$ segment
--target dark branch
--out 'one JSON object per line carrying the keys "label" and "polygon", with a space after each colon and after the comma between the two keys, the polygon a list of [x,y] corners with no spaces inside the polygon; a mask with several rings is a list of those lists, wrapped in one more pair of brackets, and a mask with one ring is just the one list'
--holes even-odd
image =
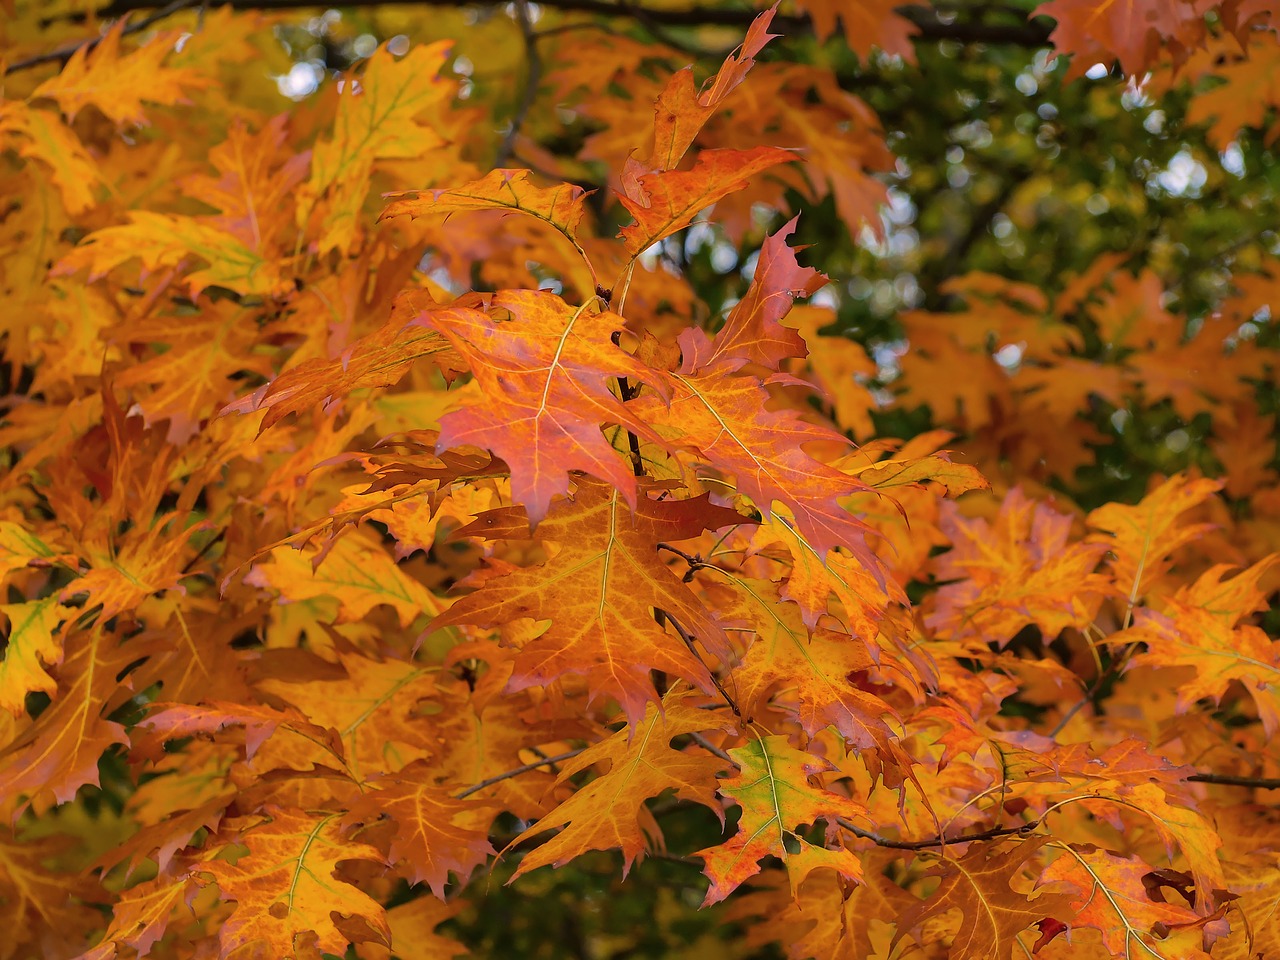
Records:
{"label": "dark branch", "polygon": [[[632,19],[649,28],[717,26],[746,28],[759,13],[758,9],[697,6],[681,9],[655,9],[622,0],[541,0],[540,6],[561,11]],[[1046,46],[1050,30],[1044,18],[1032,22],[1009,23],[951,20],[926,7],[902,6],[896,11],[915,26],[921,39],[929,40],[951,40],[966,43],[991,43],[1033,47]],[[310,9],[317,6],[316,0],[228,0],[234,8],[267,10]],[[112,0],[95,12],[98,18],[114,18],[136,10],[156,8],[159,0]],[[773,18],[773,25],[785,33],[808,31],[812,27],[808,17],[780,15]],[[468,4],[454,0],[413,0],[413,4],[424,7],[499,6],[497,0]],[[389,0],[346,0],[334,6],[350,8],[385,5]],[[83,12],[62,18],[81,22],[87,18]]]}
{"label": "dark branch", "polygon": [[495,158],[494,166],[500,168],[506,166],[514,154],[515,144],[521,129],[536,100],[538,86],[542,78],[543,66],[531,20],[527,0],[515,0],[515,18],[522,36],[526,59],[526,76],[521,98]]}
{"label": "dark branch", "polygon": [[1209,773],[1192,775],[1186,778],[1189,781],[1232,786],[1248,787],[1271,790],[1280,790],[1280,778],[1259,778]]}
{"label": "dark branch", "polygon": [[463,799],[491,785],[537,769],[546,766],[550,766],[577,756],[588,748],[582,747],[517,767],[481,781],[463,790],[455,795],[455,799]]}

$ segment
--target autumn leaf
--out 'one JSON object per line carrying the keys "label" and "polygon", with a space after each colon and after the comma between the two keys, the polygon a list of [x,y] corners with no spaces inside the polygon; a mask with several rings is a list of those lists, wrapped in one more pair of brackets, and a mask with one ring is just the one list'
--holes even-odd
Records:
{"label": "autumn leaf", "polygon": [[577,236],[578,227],[586,212],[585,201],[587,194],[582,187],[564,183],[549,187],[539,187],[531,183],[529,171],[516,169],[495,169],[479,180],[458,186],[402,195],[393,199],[380,216],[379,221],[406,215],[415,218],[479,210],[502,210],[526,215],[547,224],[566,238],[583,259],[587,259]]}
{"label": "autumn leaf", "polygon": [[749,150],[722,149],[702,151],[691,171],[671,170],[639,176],[631,193],[619,196],[619,200],[636,221],[619,232],[629,253],[634,257],[655,243],[688,226],[699,212],[744,186],[749,178],[773,166],[797,159],[791,151],[775,147],[760,147]]}
{"label": "autumn leaf", "polygon": [[120,644],[99,628],[70,634],[64,641],[65,659],[58,673],[58,694],[51,705],[12,742],[0,762],[0,806],[22,809],[31,802],[46,807],[50,797],[57,803],[69,802],[81,786],[100,783],[98,762],[105,750],[128,741],[124,726],[102,716],[107,705],[127,698],[129,691],[118,686],[114,678],[145,651]]}
{"label": "autumn leaf", "polygon": [[715,796],[717,771],[724,768],[722,760],[672,747],[670,742],[680,735],[727,728],[726,720],[700,707],[695,698],[671,693],[659,704],[649,704],[644,717],[562,764],[558,778],[561,783],[605,761],[610,768],[575,791],[572,796],[518,836],[512,845],[551,829],[562,828],[553,838],[524,855],[511,879],[547,864],[557,867],[590,850],[620,849],[624,859],[624,876],[644,851],[662,842],[645,802],[670,790],[678,800],[703,804],[721,815]]}
{"label": "autumn leaf", "polygon": [[137,49],[122,54],[120,48],[126,22],[122,18],[112,26],[95,46],[82,45],[76,49],[60,73],[41,84],[32,95],[53,99],[70,120],[84,107],[92,105],[117,124],[146,124],[142,102],[171,105],[183,102],[186,90],[204,87],[209,81],[191,68],[165,66],[164,62],[172,53],[177,35],[173,32],[162,32]]}
{"label": "autumn leaf", "polygon": [[26,104],[17,101],[0,104],[0,133],[17,139],[17,152],[22,156],[38,160],[49,168],[52,179],[60,191],[63,203],[69,214],[81,214],[97,203],[97,189],[102,183],[101,174],[77,137],[55,114],[29,108]]}
{"label": "autumn leaf", "polygon": [[1199,949],[1187,950],[1158,933],[1179,925],[1195,925],[1203,920],[1188,905],[1152,898],[1144,879],[1153,869],[1137,858],[1126,858],[1092,846],[1060,844],[1062,854],[1041,875],[1040,886],[1055,889],[1057,884],[1068,884],[1072,891],[1069,909],[1061,918],[1073,929],[1091,927],[1101,931],[1104,945],[1115,955],[1144,955],[1165,960],[1200,960],[1208,955]]}
{"label": "autumn leaf", "polygon": [[436,897],[443,899],[449,872],[454,873],[464,884],[475,868],[483,864],[494,851],[488,840],[487,830],[494,809],[483,802],[454,799],[449,792],[431,781],[432,766],[417,760],[391,777],[381,779],[370,785],[377,788],[363,793],[344,818],[343,826],[359,836],[359,825],[373,823],[380,818],[389,818],[396,824],[389,845],[389,863],[404,863],[407,876],[412,884],[426,882]]}
{"label": "autumn leaf", "polygon": [[1180,547],[1202,536],[1212,527],[1208,524],[1181,524],[1182,514],[1205,501],[1221,488],[1221,482],[1203,478],[1197,479],[1179,475],[1170,478],[1150,493],[1138,505],[1108,504],[1091,512],[1088,517],[1089,527],[1102,532],[1090,538],[1095,543],[1105,544],[1111,556],[1110,565],[1117,585],[1126,590],[1130,606],[1147,595],[1172,566],[1170,555]]}
{"label": "autumn leaf", "polygon": [[749,27],[740,48],[726,58],[716,75],[707,82],[700,92],[695,89],[692,68],[677,71],[670,79],[655,103],[653,146],[648,161],[638,167],[658,171],[667,171],[675,169],[709,119],[727,97],[744,79],[755,63],[755,57],[769,41],[780,35],[767,32],[777,8],[776,2],[773,7],[756,17]]}
{"label": "autumn leaf", "polygon": [[1106,549],[1102,544],[1070,543],[1071,518],[1042,503],[1031,501],[1017,488],[1007,495],[993,525],[981,518],[967,520],[956,506],[943,503],[941,527],[954,546],[938,562],[938,579],[950,582],[938,592],[936,609],[925,621],[944,636],[977,636],[1005,643],[1027,624],[1037,624],[1046,636],[1055,636],[1068,627],[1083,628],[1091,620],[1109,582],[1094,572]]}
{"label": "autumn leaf", "polygon": [[[615,697],[633,722],[638,722],[657,695],[649,673],[656,669],[684,678],[710,693],[714,690],[708,668],[681,639],[678,631],[686,631],[716,657],[728,657],[729,646],[722,627],[659,558],[658,543],[690,539],[703,531],[742,521],[734,511],[711,506],[706,498],[661,502],[642,495],[633,514],[619,492],[586,479],[579,481],[572,500],[559,501],[535,531],[539,538],[558,544],[558,552],[544,564],[482,579],[478,590],[458,600],[430,626],[470,623],[488,627],[525,617],[551,621],[547,630],[521,647],[508,688],[515,690],[550,683],[567,674],[583,675],[596,695]],[[529,535],[524,511],[501,509],[483,514],[455,535],[521,539]],[[673,618],[678,626],[666,627],[665,620]]]}
{"label": "autumn leaf", "polygon": [[974,843],[961,857],[943,859],[934,872],[941,877],[941,883],[931,896],[903,913],[898,919],[898,931],[893,938],[895,944],[917,925],[948,910],[959,908],[962,920],[950,947],[950,955],[958,960],[1011,956],[1018,934],[1047,917],[1065,919],[1069,916],[1069,895],[1046,891],[1031,900],[1011,886],[1023,872],[1025,863],[1043,844],[1044,840],[1032,839],[1010,845],[999,843]]}
{"label": "autumn leaf", "polygon": [[754,717],[775,696],[783,709],[795,713],[803,730],[813,736],[830,724],[851,744],[862,750],[880,747],[888,751],[893,736],[888,720],[894,717],[893,709],[874,693],[862,688],[858,679],[869,671],[883,670],[909,686],[913,683],[911,668],[882,653],[874,635],[848,635],[828,628],[806,629],[796,605],[779,602],[776,586],[766,581],[754,581],[734,576],[730,599],[719,600],[728,614],[749,625],[755,636],[731,679],[748,717]]}
{"label": "autumn leaf", "polygon": [[333,405],[354,391],[394,385],[407,375],[417,360],[430,359],[446,367],[454,364],[448,342],[437,332],[416,321],[403,322],[402,318],[394,318],[379,329],[349,346],[340,356],[332,359],[313,358],[285,372],[257,390],[226,406],[221,412],[243,414],[265,409],[260,428],[265,431],[290,414],[302,413],[320,405]]}
{"label": "autumn leaf", "polygon": [[0,612],[8,621],[8,634],[4,658],[0,663],[0,705],[16,717],[24,713],[27,694],[38,691],[51,696],[56,692],[57,684],[44,668],[58,665],[63,657],[58,627],[71,613],[51,596],[19,604],[0,605]]}
{"label": "autumn leaf", "polygon": [[864,489],[863,484],[805,452],[803,444],[824,441],[845,443],[834,431],[802,420],[793,410],[768,410],[769,397],[760,381],[750,376],[732,376],[720,367],[695,371],[683,369],[671,377],[674,388],[669,406],[655,398],[642,396],[636,403],[637,412],[661,430],[667,442],[699,465],[704,464],[732,475],[740,491],[750,496],[762,513],[770,515],[775,499],[788,507],[801,534],[821,557],[836,545],[850,548],[858,558],[874,569],[875,565],[865,542],[866,526],[840,504],[840,498]]}
{"label": "autumn leaf", "polygon": [[1108,55],[1119,60],[1123,69],[1129,74],[1139,74],[1151,63],[1162,48],[1172,46],[1187,51],[1203,38],[1206,31],[1204,16],[1211,5],[1205,0],[1178,0],[1171,2],[1156,0],[1114,0],[1101,4],[1085,3],[1078,0],[1052,0],[1036,8],[1036,14],[1055,18],[1058,22],[1050,39],[1057,47],[1080,51],[1072,68],[1073,75],[1083,73],[1088,66],[1081,61],[1093,62]]}
{"label": "autumn leaf", "polygon": [[447,604],[429,592],[418,581],[406,575],[385,552],[357,532],[337,538],[328,549],[303,552],[289,547],[279,547],[273,550],[268,561],[255,566],[245,578],[245,583],[274,590],[283,602],[297,602],[331,596],[339,601],[340,618],[351,621],[365,618],[376,606],[387,605],[394,609],[402,625],[407,625],[418,617],[437,615]]}
{"label": "autumn leaf", "polygon": [[833,826],[837,818],[854,820],[865,819],[865,807],[855,800],[810,784],[810,778],[825,771],[826,766],[811,755],[789,746],[785,737],[775,736],[751,741],[748,745],[728,751],[739,768],[739,774],[721,781],[720,793],[739,804],[742,810],[737,833],[726,843],[697,852],[705,862],[704,872],[712,882],[703,906],[721,901],[741,884],[760,871],[760,861],[767,856],[779,857],[786,866],[793,893],[814,870],[831,869],[847,879],[856,880],[862,875],[858,858],[847,849],[817,845],[805,837],[799,829],[824,820]]}
{"label": "autumn leaf", "polygon": [[147,271],[190,265],[197,259],[206,265],[188,274],[184,280],[188,289],[194,295],[213,285],[246,295],[275,295],[287,289],[288,285],[278,263],[267,260],[230,233],[189,217],[146,211],[133,211],[126,225],[106,227],[89,235],[85,243],[70,252],[57,264],[55,272],[64,275],[88,267],[90,277],[97,278],[136,257]]}
{"label": "autumn leaf", "polygon": [[376,161],[414,159],[446,143],[442,128],[445,109],[455,90],[453,82],[439,74],[448,56],[447,42],[416,46],[398,61],[384,46],[374,52],[357,78],[347,78],[340,92],[332,136],[320,141],[312,151],[310,176],[299,191],[298,222],[300,227],[323,200],[324,228],[317,245],[320,250],[347,249],[355,238],[356,224]]}
{"label": "autumn leaf", "polygon": [[245,818],[224,824],[223,843],[243,846],[249,851],[234,861],[208,858],[197,865],[197,883],[215,882],[223,900],[236,904],[217,935],[224,955],[243,947],[269,950],[272,957],[300,958],[315,948],[328,953],[345,953],[349,939],[334,919],[358,918],[363,924],[364,938],[387,944],[390,936],[384,907],[355,886],[335,877],[340,862],[358,860],[382,863],[381,855],[374,847],[342,836],[338,814],[318,815],[272,807],[264,811],[265,816]]}
{"label": "autumn leaf", "polygon": [[[334,731],[342,744],[346,771],[354,778],[367,779],[379,772],[391,774],[430,753],[426,730],[418,721],[418,704],[433,695],[436,681],[431,671],[404,660],[373,658],[349,652],[338,656],[344,674],[334,679],[266,677],[257,684],[258,689],[294,705],[311,724]],[[305,738],[286,746],[268,742],[262,749],[263,754],[278,749],[278,760],[303,769],[314,763],[332,763],[334,759],[327,741]]]}
{"label": "autumn leaf", "polygon": [[575,308],[549,292],[505,291],[495,296],[491,310],[508,311],[513,319],[501,321],[477,310],[457,308],[429,312],[424,321],[444,335],[466,360],[481,388],[481,401],[447,413],[441,420],[439,448],[469,445],[491,450],[512,467],[512,497],[525,505],[532,523],[541,522],[554,496],[568,492],[568,471],[581,470],[614,485],[634,504],[636,485],[634,472],[601,431],[604,424],[616,424],[654,441],[654,431],[608,390],[610,380],[623,377],[661,389],[664,384],[658,374],[621,350],[611,339],[622,327],[622,319],[611,313],[592,313],[586,306]]}
{"label": "autumn leaf", "polygon": [[796,331],[778,322],[790,311],[794,298],[811,295],[827,284],[827,278],[810,268],[800,267],[785,239],[794,233],[798,218],[794,218],[764,242],[747,295],[735,304],[715,338],[710,355],[687,360],[689,367],[711,367],[722,361],[754,362],[777,372],[785,359],[803,357],[808,352],[804,340]]}

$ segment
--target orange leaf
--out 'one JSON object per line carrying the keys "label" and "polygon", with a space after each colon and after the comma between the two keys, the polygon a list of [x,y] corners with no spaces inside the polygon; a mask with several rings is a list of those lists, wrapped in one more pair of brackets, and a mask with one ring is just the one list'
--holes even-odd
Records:
{"label": "orange leaf", "polygon": [[91,104],[117,124],[146,124],[146,118],[142,110],[143,102],[171,105],[183,102],[185,89],[206,87],[209,81],[191,68],[165,67],[162,62],[172,53],[179,34],[175,31],[158,33],[141,47],[121,56],[120,43],[126,23],[121,17],[103,36],[90,53],[90,44],[80,45],[60,73],[42,83],[34,92],[33,97],[47,97],[55,100],[70,120],[84,107]]}
{"label": "orange leaf", "polygon": [[660,836],[644,802],[671,790],[679,800],[703,804],[723,816],[715,799],[716,773],[725,763],[713,757],[672,748],[669,742],[675,737],[693,732],[727,728],[727,720],[698,706],[694,698],[671,693],[659,704],[650,704],[643,718],[561,765],[560,783],[599,763],[608,762],[610,769],[578,789],[572,796],[522,833],[512,844],[556,827],[564,827],[555,837],[525,855],[511,879],[544,865],[562,866],[572,858],[592,850],[620,849],[624,859],[623,876],[648,847],[645,834],[650,834],[650,843],[660,843]]}
{"label": "orange leaf", "polygon": [[720,792],[743,808],[736,835],[725,843],[695,853],[705,861],[704,872],[711,881],[703,906],[718,902],[761,869],[759,861],[768,856],[778,857],[786,865],[793,893],[813,870],[831,868],[849,881],[861,878],[860,860],[849,850],[815,845],[801,835],[798,828],[825,820],[833,825],[836,818],[865,820],[866,808],[857,801],[810,784],[809,778],[829,768],[822,760],[791,747],[784,736],[770,736],[728,751],[740,768],[738,775],[720,782]]}
{"label": "orange leaf", "polygon": [[993,957],[1008,958],[1015,944],[1017,935],[1046,917],[1065,919],[1069,917],[1069,896],[1063,893],[1043,892],[1033,900],[1012,889],[1012,882],[1023,873],[1025,861],[1043,845],[1044,840],[1032,839],[1009,845],[1005,843],[975,843],[958,859],[946,859],[932,872],[942,877],[941,883],[931,896],[899,916],[894,945],[910,930],[922,922],[957,908],[961,911],[960,925],[952,942],[949,955],[952,960],[988,960]]}
{"label": "orange leaf", "polygon": [[[733,511],[709,505],[706,498],[658,501],[642,495],[633,515],[620,494],[602,483],[580,479],[573,499],[558,502],[537,529],[537,537],[559,544],[559,550],[544,564],[482,579],[480,589],[458,600],[430,626],[463,623],[496,625],[527,617],[551,623],[547,630],[525,644],[516,658],[510,689],[547,684],[568,673],[586,676],[593,697],[615,696],[633,722],[638,722],[657,695],[649,675],[655,668],[689,680],[710,693],[714,690],[707,667],[669,630],[655,621],[655,609],[673,618],[718,657],[727,657],[729,648],[723,629],[693,594],[658,557],[658,542],[684,540],[743,519]],[[484,513],[455,536],[526,538],[527,520],[517,507]]]}
{"label": "orange leaf", "polygon": [[511,466],[512,498],[525,505],[532,523],[541,522],[554,496],[568,492],[568,471],[580,470],[613,484],[633,504],[637,482],[631,468],[600,430],[604,423],[618,424],[642,437],[656,440],[656,434],[609,391],[609,383],[620,376],[661,389],[660,375],[621,350],[611,338],[624,326],[622,318],[611,313],[589,313],[586,307],[574,308],[553,294],[541,291],[504,291],[494,296],[492,309],[509,311],[514,319],[501,322],[475,309],[450,308],[428,312],[423,321],[443,333],[469,364],[481,389],[481,400],[448,413],[441,419],[440,448],[470,445],[491,450]]}
{"label": "orange leaf", "polygon": [[420,760],[400,770],[394,777],[379,778],[368,785],[373,788],[363,793],[343,819],[343,828],[372,823],[387,816],[396,824],[389,845],[391,863],[401,863],[410,882],[416,884],[425,881],[437,898],[443,899],[448,875],[452,871],[464,885],[475,868],[483,864],[494,851],[488,840],[488,827],[495,811],[491,805],[481,802],[454,799],[447,790],[430,782],[432,768]]}
{"label": "orange leaf", "polygon": [[384,907],[357,887],[336,877],[340,862],[356,860],[383,862],[375,847],[345,838],[341,833],[338,814],[319,815],[269,806],[265,818],[249,817],[224,825],[223,844],[247,847],[248,852],[234,861],[208,858],[196,866],[196,874],[209,876],[217,885],[223,899],[236,902],[233,911],[217,932],[223,956],[250,945],[280,960],[301,960],[315,949],[342,956],[350,939],[335,923],[334,915],[362,920],[365,938],[388,945],[390,936]]}
{"label": "orange leaf", "polygon": [[619,235],[624,239],[627,251],[634,257],[655,243],[688,226],[699,212],[747,184],[749,178],[770,167],[797,159],[793,152],[778,147],[764,146],[746,150],[722,149],[702,151],[691,171],[665,171],[638,176],[634,189],[618,198],[636,222],[622,229]]}

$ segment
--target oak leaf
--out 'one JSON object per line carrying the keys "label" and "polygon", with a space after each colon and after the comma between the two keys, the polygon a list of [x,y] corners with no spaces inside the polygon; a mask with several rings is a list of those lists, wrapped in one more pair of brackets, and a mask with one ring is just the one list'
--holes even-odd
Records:
{"label": "oak leaf", "polygon": [[456,89],[453,80],[439,75],[449,55],[448,42],[415,46],[398,61],[383,45],[369,58],[358,77],[345,77],[339,95],[332,137],[321,141],[312,151],[310,176],[299,191],[298,220],[302,228],[321,201],[325,201],[323,232],[317,244],[320,251],[347,249],[354,240],[358,219],[375,162],[419,157],[446,144],[443,115]]}
{"label": "oak leaf", "polygon": [[660,844],[661,836],[645,802],[672,790],[675,799],[702,804],[723,817],[715,798],[717,773],[725,764],[713,757],[672,747],[670,742],[678,736],[710,730],[723,730],[729,725],[724,718],[700,707],[694,697],[671,693],[660,703],[649,704],[644,717],[562,764],[558,781],[562,783],[602,762],[610,763],[609,769],[576,790],[573,795],[523,832],[512,844],[548,830],[563,827],[555,837],[526,854],[511,879],[545,864],[559,867],[572,858],[592,850],[621,850],[624,876],[651,844]]}
{"label": "oak leaf", "polygon": [[360,919],[368,938],[387,945],[390,935],[383,906],[359,888],[335,876],[340,862],[358,860],[382,863],[382,856],[375,847],[343,837],[338,813],[319,815],[296,810],[269,808],[261,815],[227,823],[219,838],[224,844],[244,846],[249,851],[234,860],[208,858],[194,867],[197,883],[216,882],[223,900],[234,901],[235,907],[217,933],[223,957],[251,944],[282,960],[301,960],[314,950],[343,955],[350,939],[335,923],[335,916]]}
{"label": "oak leaf", "polygon": [[846,447],[848,441],[832,429],[805,421],[792,409],[769,410],[770,398],[763,383],[755,377],[734,374],[723,364],[695,371],[689,367],[693,337],[681,337],[686,350],[685,366],[670,376],[673,386],[671,403],[663,404],[657,397],[641,396],[635,403],[637,413],[655,426],[682,458],[688,457],[700,473],[708,466],[733,476],[739,491],[748,495],[763,514],[770,515],[775,500],[788,506],[800,533],[822,558],[835,546],[845,546],[872,570],[878,567],[864,540],[868,528],[841,505],[840,499],[867,488],[857,480],[806,452],[805,445],[828,441]]}
{"label": "oak leaf", "polygon": [[[632,720],[637,722],[657,695],[649,673],[656,668],[686,679],[711,693],[713,688],[708,668],[655,615],[673,619],[718,658],[728,657],[729,646],[722,627],[658,556],[659,542],[684,540],[743,519],[733,511],[711,505],[706,498],[658,501],[641,495],[633,514],[620,493],[599,482],[581,479],[572,500],[559,501],[535,531],[538,538],[558,544],[558,551],[543,564],[483,579],[478,590],[458,600],[432,623],[432,628],[450,624],[499,625],[523,617],[551,621],[547,630],[523,646],[516,658],[509,690],[547,684],[569,673],[586,677],[593,697],[614,696]],[[455,535],[521,539],[529,535],[524,510],[506,508],[485,513]]]}
{"label": "oak leaf", "polygon": [[493,807],[482,802],[455,799],[447,789],[431,782],[432,765],[417,760],[392,776],[374,779],[342,820],[345,830],[372,824],[380,818],[390,818],[394,825],[389,844],[389,862],[402,865],[410,883],[426,882],[436,897],[442,899],[450,871],[464,884],[475,868],[483,864],[494,851],[488,840],[488,827],[494,813]]}
{"label": "oak leaf", "polygon": [[1073,929],[1092,927],[1101,931],[1104,945],[1115,955],[1143,955],[1162,960],[1204,960],[1208,955],[1199,948],[1187,949],[1156,934],[1157,925],[1168,927],[1181,924],[1194,924],[1202,919],[1189,906],[1152,899],[1143,880],[1153,869],[1137,858],[1125,857],[1087,845],[1054,844],[1064,852],[1040,875],[1041,886],[1061,890],[1060,884],[1068,884],[1072,891],[1069,909],[1061,918]]}
{"label": "oak leaf", "polygon": [[33,97],[45,97],[55,100],[67,118],[72,118],[85,106],[92,105],[117,124],[146,124],[143,102],[167,105],[183,102],[186,89],[197,89],[207,85],[209,80],[192,68],[164,66],[164,61],[172,54],[178,34],[174,31],[162,32],[137,49],[121,54],[120,44],[126,26],[122,17],[102,37],[96,45],[82,44],[77,48],[60,73],[42,83],[33,93]]}
{"label": "oak leaf", "polygon": [[490,450],[511,466],[512,498],[524,504],[533,523],[542,521],[554,496],[568,492],[568,471],[581,470],[614,485],[634,504],[636,483],[632,469],[602,433],[603,423],[617,424],[646,439],[657,440],[653,430],[610,392],[609,383],[619,376],[663,390],[660,375],[623,351],[611,339],[623,327],[623,318],[611,313],[592,313],[586,306],[575,308],[557,296],[543,291],[504,291],[494,296],[491,310],[509,312],[513,319],[502,321],[475,309],[449,308],[428,312],[424,321],[444,335],[466,360],[482,390],[480,401],[446,413],[441,419],[439,449],[468,445]]}
{"label": "oak leaf", "polygon": [[1047,917],[1061,919],[1069,916],[1069,894],[1047,891],[1032,900],[1011,886],[1024,872],[1026,862],[1045,842],[1039,838],[1009,845],[1005,843],[976,842],[958,859],[945,858],[933,872],[943,879],[930,897],[904,912],[899,918],[894,944],[920,923],[957,907],[961,911],[960,924],[951,943],[949,956],[954,960],[987,960],[991,957],[1008,959],[1014,949],[1018,934]]}
{"label": "oak leaf", "polygon": [[1072,518],[1030,499],[1017,487],[1007,495],[993,525],[983,518],[967,519],[953,503],[942,503],[941,527],[954,547],[940,558],[937,568],[938,579],[949,582],[938,591],[936,609],[926,617],[926,623],[944,636],[961,638],[975,636],[1005,644],[1026,624],[1035,624],[1050,638],[1069,627],[1082,628],[1089,623],[1110,583],[1094,571],[1106,550],[1102,544],[1071,542]]}
{"label": "oak leaf", "polygon": [[858,801],[811,784],[810,778],[826,771],[829,766],[811,754],[793,748],[784,736],[769,736],[727,751],[739,768],[739,774],[720,781],[720,794],[738,803],[742,811],[736,834],[727,842],[695,853],[704,860],[704,872],[711,882],[703,906],[719,902],[761,869],[760,861],[769,855],[783,860],[794,892],[815,869],[832,869],[849,881],[861,878],[861,864],[850,850],[817,845],[804,837],[800,828],[824,820],[832,826],[837,819],[865,820],[865,807]]}
{"label": "oak leaf", "polygon": [[796,154],[780,147],[763,146],[745,150],[725,149],[706,150],[699,154],[694,167],[688,171],[671,170],[640,175],[628,194],[619,195],[619,200],[636,221],[620,231],[628,252],[635,257],[655,243],[690,225],[697,214],[734,191],[742,189],[751,177],[775,165],[796,160]]}

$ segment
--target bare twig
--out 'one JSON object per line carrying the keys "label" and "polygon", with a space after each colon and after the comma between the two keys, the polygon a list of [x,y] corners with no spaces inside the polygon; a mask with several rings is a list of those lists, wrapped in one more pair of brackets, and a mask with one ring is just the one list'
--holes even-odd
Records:
{"label": "bare twig", "polygon": [[[94,38],[57,48],[48,52],[12,62],[5,67],[4,75],[8,76],[19,71],[54,62],[65,64],[76,53],[82,49],[88,54],[102,42],[102,35]],[[202,0],[174,0],[148,15],[122,29],[121,36],[125,36],[140,32],[161,20],[190,7],[200,6],[203,11]],[[144,9],[148,7],[140,6],[132,9]],[[118,15],[127,15],[127,10]]]}
{"label": "bare twig", "polygon": [[500,782],[537,769],[541,767],[552,765],[573,758],[584,752],[588,747],[581,747],[506,771],[481,781],[467,788],[455,795],[455,799],[463,799],[485,788]]}
{"label": "bare twig", "polygon": [[732,766],[737,767],[737,763],[733,759],[726,751],[707,740],[701,733],[695,732],[690,732],[689,735],[691,739],[701,747],[724,761]]}
{"label": "bare twig", "polygon": [[1188,781],[1271,790],[1280,790],[1280,778],[1260,778],[1208,773],[1191,775],[1187,777]]}
{"label": "bare twig", "polygon": [[[694,645],[694,638],[677,620],[664,610],[654,609],[654,618],[660,623],[666,622],[671,624],[693,656],[702,661]],[[741,720],[745,719],[739,707],[714,672],[709,670],[712,681],[717,690],[735,715]]]}
{"label": "bare twig", "polygon": [[1000,827],[952,837],[935,837],[925,840],[912,841],[894,840],[863,829],[842,818],[837,818],[837,824],[860,838],[869,840],[879,846],[892,849],[911,850],[921,850],[975,841],[995,839],[1010,836],[1026,836],[1039,827],[1044,818],[1040,818],[1017,827]]}

